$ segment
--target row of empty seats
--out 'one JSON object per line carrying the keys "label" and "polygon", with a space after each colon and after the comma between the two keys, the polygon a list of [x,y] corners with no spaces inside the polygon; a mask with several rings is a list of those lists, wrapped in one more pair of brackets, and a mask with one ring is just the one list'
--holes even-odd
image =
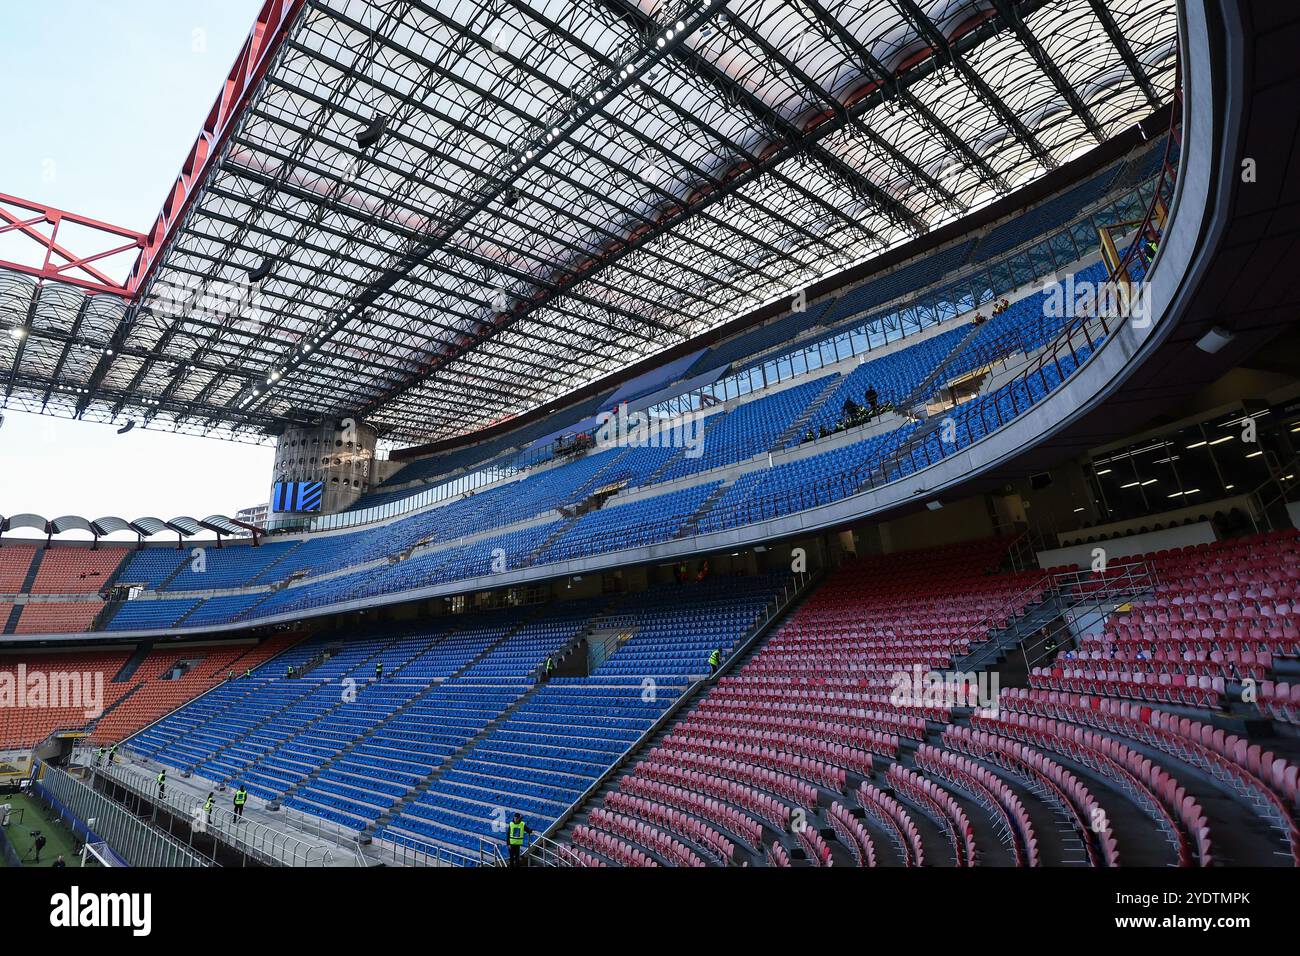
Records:
{"label": "row of empty seats", "polygon": [[[1300,866],[1300,784],[1292,735],[1254,739],[1265,717],[1284,724],[1293,715],[1291,689],[1273,670],[1296,636],[1285,599],[1297,574],[1300,532],[1285,531],[1142,556],[1158,568],[1154,592],[1137,596],[1063,645],[1053,666],[1034,673],[1027,688],[1005,688],[987,700],[965,695],[935,701],[918,690],[917,677],[948,673],[994,637],[1027,633],[1016,630],[1034,608],[1058,608],[1071,594],[1045,572],[1009,572],[1001,565],[1008,541],[1001,539],[852,560],[833,575],[735,672],[725,676],[631,765],[626,774],[581,809],[567,835],[588,865],[698,865],[660,838],[629,824],[628,818],[667,834],[707,865],[1072,865],[1076,866],[1274,864],[1286,859]],[[1051,683],[1043,678],[1085,648],[1115,653],[1145,652],[1129,661],[1165,674],[1208,661],[1222,664],[1233,693],[1210,700],[1128,692],[1126,686]],[[1261,698],[1241,700],[1242,659],[1148,656],[1179,645],[1168,615],[1191,611],[1192,638],[1215,653],[1231,652],[1239,641],[1273,657],[1248,661]],[[1215,713],[1252,719],[1237,732],[1214,726]],[[731,857],[719,856],[714,833],[731,843]]]}

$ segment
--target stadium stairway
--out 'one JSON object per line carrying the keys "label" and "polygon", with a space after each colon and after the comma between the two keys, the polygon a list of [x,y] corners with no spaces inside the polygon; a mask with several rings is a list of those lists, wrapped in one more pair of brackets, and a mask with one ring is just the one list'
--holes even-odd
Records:
{"label": "stadium stairway", "polygon": [[679,539],[693,536],[697,531],[700,523],[735,480],[735,478],[718,481],[713,489],[685,521],[673,536]]}
{"label": "stadium stairway", "polygon": [[458,764],[459,760],[500,727],[518,710],[532,700],[543,685],[539,682],[532,685],[530,689],[518,697],[474,735],[466,740],[403,796],[388,807],[376,820],[366,827],[363,833],[372,836],[391,823],[410,805],[421,797],[446,773]]}
{"label": "stadium stairway", "polygon": [[108,623],[115,615],[120,608],[125,604],[125,600],[110,600],[105,602],[103,606],[97,613],[89,628],[90,631],[101,631],[105,629]]}
{"label": "stadium stairway", "polygon": [[[281,802],[293,786],[302,784],[313,765],[318,766],[319,748],[326,745],[322,741],[344,735],[347,731],[333,726],[332,718],[350,704],[357,703],[376,685],[368,684],[350,694],[346,692],[346,682],[351,680],[358,684],[369,677],[376,661],[392,658],[392,651],[407,639],[403,634],[374,647],[369,643],[349,658],[347,649],[334,656],[319,654],[307,663],[298,678],[312,686],[308,694],[280,712],[274,732],[266,734],[275,744],[263,743],[256,728],[223,750],[228,754],[235,748],[255,752],[251,760],[244,760],[242,753],[221,783],[229,784],[238,780],[244,780],[250,791],[265,797],[268,790]],[[329,663],[331,670],[344,669],[321,682],[312,683],[310,672]],[[392,671],[393,677],[421,652],[413,647],[409,656]],[[226,769],[216,765],[214,755],[199,768]],[[277,793],[271,788],[282,784],[283,788]]]}
{"label": "stadium stairway", "polygon": [[[662,744],[677,723],[689,716],[697,707],[707,691],[719,679],[746,664],[763,645],[767,637],[813,593],[821,579],[820,574],[808,577],[785,602],[778,605],[738,643],[713,677],[695,680],[672,706],[640,737],[621,759],[614,763],[593,787],[576,802],[543,835],[560,844],[570,844],[573,830],[585,823],[592,810],[604,805],[609,794],[617,790],[624,768],[634,764],[645,754]],[[724,831],[724,835],[728,836],[744,856],[740,859],[751,859],[761,866],[761,853],[745,853],[743,837]],[[768,845],[782,835],[765,825],[764,843]],[[715,822],[702,820],[717,828]]]}
{"label": "stadium stairway", "polygon": [[581,513],[576,513],[558,522],[556,528],[532,550],[527,554],[521,563],[523,567],[531,566],[533,562],[539,555],[544,554],[549,547],[569,530],[581,517]]}
{"label": "stadium stairway", "polygon": [[[657,484],[662,481],[666,473],[670,471],[683,457],[688,449],[679,449],[676,453],[671,455],[641,483],[643,487]],[[730,414],[730,410],[725,410],[712,413],[705,419],[704,430],[700,437],[700,446],[702,449],[709,439],[710,432]]]}
{"label": "stadium stairway", "polygon": [[937,384],[943,380],[945,371],[949,368],[957,356],[961,355],[981,331],[982,325],[972,323],[970,329],[917,385],[914,389],[900,400],[896,407],[905,414],[909,413],[928,398]]}
{"label": "stadium stairway", "polygon": [[[416,706],[426,701],[435,691],[462,676],[525,627],[532,619],[532,615],[503,632],[499,638],[486,646],[449,676],[428,686],[425,690],[408,700],[381,721],[367,728],[345,746],[342,750],[326,761],[287,791],[284,796],[286,800],[297,795],[300,791],[343,762],[360,746],[377,737],[379,732],[393,725]],[[427,788],[428,784],[462,748],[436,767],[433,772],[415,785],[398,803],[405,804],[419,791]],[[403,671],[399,667],[387,680],[399,679]],[[377,825],[373,823],[363,829],[363,833],[372,833]],[[456,632],[452,630],[442,638]],[[389,815],[395,812],[390,806]]]}
{"label": "stadium stairway", "polygon": [[109,594],[115,586],[120,576],[124,571],[130,562],[131,558],[131,552],[127,550],[115,567],[107,576],[100,590],[104,594]]}
{"label": "stadium stairway", "polygon": [[812,398],[801,414],[781,433],[770,448],[772,452],[796,446],[801,443],[804,430],[808,423],[832,395],[836,394],[844,380],[838,376],[831,376],[822,391]]}
{"label": "stadium stairway", "polygon": [[[920,419],[920,423],[896,449],[890,457],[872,463],[871,472],[879,471],[883,482],[890,482],[904,477],[904,472],[899,463],[904,457],[912,454],[915,450],[924,448],[930,436],[943,427],[944,416],[935,415]],[[893,465],[888,464],[892,459]],[[867,476],[863,476],[864,483]]]}
{"label": "stadium stairway", "polygon": [[[382,839],[399,836],[401,832],[383,833],[391,824],[401,831],[400,825],[395,823],[405,810],[427,793],[448,771],[458,768],[461,759],[500,728],[520,709],[532,701],[545,684],[539,681],[528,685],[474,733],[466,737],[396,800],[390,800],[384,811],[363,829],[364,834]],[[458,688],[458,678],[470,682],[477,666],[489,659],[511,639],[545,618],[548,606],[541,606],[536,612],[513,628],[421,698],[429,697],[437,688]],[[611,599],[605,599],[590,608],[591,617],[585,627],[548,652],[556,658],[561,658],[578,646],[591,632],[594,623],[618,604],[621,595],[616,595]],[[508,695],[517,691],[520,685],[508,677],[496,683],[486,676],[483,683],[466,685],[481,690],[494,690]],[[448,847],[463,853],[465,847]],[[473,834],[463,830],[465,836],[472,838]]]}
{"label": "stadium stairway", "polygon": [[3,629],[3,633],[8,634],[14,633],[19,619],[22,613],[24,605],[20,604],[14,604],[9,611]]}
{"label": "stadium stairway", "polygon": [[[240,611],[238,615],[231,619],[233,621],[246,617],[252,613],[276,593],[288,585],[289,581],[287,580],[278,584],[270,589],[259,595],[255,601]],[[187,617],[192,615],[204,606],[201,604],[187,615]]]}
{"label": "stadium stairway", "polygon": [[186,568],[190,564],[188,559],[182,558],[170,572],[158,582],[157,586],[153,588],[154,592],[160,594],[166,591],[171,584]]}
{"label": "stadium stairway", "polygon": [[124,682],[129,680],[141,664],[149,655],[152,651],[154,642],[150,641],[142,641],[113,678],[113,682]]}
{"label": "stadium stairway", "polygon": [[88,726],[92,733],[100,721],[124,703],[145,685],[141,682],[122,693],[119,697],[106,705],[103,710]]}
{"label": "stadium stairway", "polygon": [[38,547],[34,550],[32,559],[24,579],[21,590],[24,593],[30,594],[35,581],[41,566],[46,549]]}
{"label": "stadium stairway", "polygon": [[[472,855],[485,844],[500,844],[499,823],[510,810],[520,810],[538,831],[548,830],[606,775],[614,765],[697,685],[708,643],[734,649],[790,595],[778,575],[736,580],[721,578],[700,584],[668,585],[630,596],[618,611],[600,615],[597,631],[612,629],[616,622],[641,622],[637,637],[625,642],[588,677],[558,675],[539,686],[446,767],[422,794],[413,798],[391,822],[376,831],[378,838],[428,852],[448,848]],[[654,695],[647,697],[646,675],[654,675]]]}
{"label": "stadium stairway", "polygon": [[183,614],[173,623],[172,627],[180,627],[202,607],[207,602],[204,600],[196,603]]}

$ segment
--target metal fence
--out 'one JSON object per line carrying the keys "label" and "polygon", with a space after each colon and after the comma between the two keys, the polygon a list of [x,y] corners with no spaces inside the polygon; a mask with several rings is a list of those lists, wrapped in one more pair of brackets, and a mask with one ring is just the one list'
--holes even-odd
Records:
{"label": "metal fence", "polygon": [[50,805],[54,813],[83,840],[96,836],[129,864],[136,867],[206,867],[214,864],[173,838],[160,831],[85,783],[57,768],[42,764],[40,779],[33,782],[33,790]]}
{"label": "metal fence", "polygon": [[242,816],[238,817],[228,808],[214,806],[210,811],[203,811],[203,798],[181,792],[159,797],[148,778],[117,764],[88,764],[89,769],[131,794],[138,800],[164,814],[171,820],[186,821],[191,835],[197,832],[259,863],[275,866],[310,867],[331,865],[334,861],[331,849],[304,841],[291,834]]}

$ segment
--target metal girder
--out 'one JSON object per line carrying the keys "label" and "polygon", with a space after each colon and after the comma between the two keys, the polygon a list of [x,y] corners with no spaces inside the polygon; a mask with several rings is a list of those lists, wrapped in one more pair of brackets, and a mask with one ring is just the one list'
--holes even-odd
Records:
{"label": "metal girder", "polygon": [[[0,258],[0,267],[31,275],[43,280],[54,280],[90,291],[126,297],[128,287],[102,271],[96,264],[143,247],[146,237],[137,232],[40,203],[0,193],[0,235],[8,234],[25,238],[39,249],[40,266]],[[94,250],[75,251],[60,241],[60,231],[65,224],[78,228],[82,233],[63,242],[74,242],[84,250],[86,245],[97,239]]]}
{"label": "metal girder", "polygon": [[1047,170],[1055,169],[1059,165],[1033,134],[980,75],[965,62],[961,54],[936,27],[925,12],[912,0],[892,0],[922,35],[938,49],[943,50],[950,63],[991,108],[1015,135]]}
{"label": "metal girder", "polygon": [[1153,111],[1161,105],[1160,99],[1129,44],[1103,0],[1088,0],[1091,9],[1105,31],[1111,43],[1120,55],[1130,74],[1147,99],[1148,105]]}
{"label": "metal girder", "polygon": [[[0,320],[31,327],[25,342],[8,344],[6,397],[56,413],[110,420],[128,409],[151,425],[242,438],[325,414],[361,414],[393,439],[419,442],[456,436],[529,410],[876,253],[990,199],[1076,153],[1080,129],[1101,140],[1130,124],[1139,99],[1154,103],[1173,85],[1162,48],[1174,40],[1173,0],[1109,6],[1061,0],[732,0],[703,8],[677,0],[574,0],[566,5],[506,0],[295,0],[266,4],[136,265],[134,297],[113,307],[70,294],[0,271]],[[222,305],[218,289],[247,279],[267,259],[270,274],[242,301]],[[205,295],[170,310],[161,294],[173,282]],[[1059,32],[1043,29],[1058,4],[1070,17]],[[383,129],[376,143],[355,138],[373,122]],[[1105,85],[1079,83],[1105,66]]]}

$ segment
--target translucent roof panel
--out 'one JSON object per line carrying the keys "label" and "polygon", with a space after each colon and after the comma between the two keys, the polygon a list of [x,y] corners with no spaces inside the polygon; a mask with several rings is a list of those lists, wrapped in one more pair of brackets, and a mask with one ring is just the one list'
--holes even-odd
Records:
{"label": "translucent roof panel", "polygon": [[[257,441],[283,424],[331,415],[364,417],[390,441],[418,443],[455,437],[520,414],[711,329],[845,266],[872,258],[1034,180],[1158,109],[1171,96],[1177,62],[1174,0],[610,0],[431,0],[418,4],[314,0],[287,19],[272,60],[202,175],[199,190],[131,302],[0,273],[0,324],[36,306],[27,338],[0,337],[0,368],[10,368],[5,399],[26,408],[117,421],[130,414],[153,426]],[[104,343],[121,331],[121,347],[106,356]]]}

